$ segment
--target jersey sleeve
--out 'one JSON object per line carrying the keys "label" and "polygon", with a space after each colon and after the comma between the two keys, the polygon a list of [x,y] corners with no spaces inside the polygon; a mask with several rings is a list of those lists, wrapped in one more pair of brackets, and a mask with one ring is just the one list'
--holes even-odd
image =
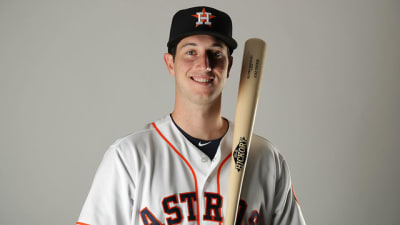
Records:
{"label": "jersey sleeve", "polygon": [[279,154],[279,158],[277,161],[277,172],[275,193],[274,206],[273,225],[304,225],[306,224],[299,204],[296,196],[294,192],[289,170],[288,166],[282,155]]}
{"label": "jersey sleeve", "polygon": [[90,190],[80,215],[77,225],[128,225],[131,221],[131,214],[133,202],[133,198],[132,194],[134,186],[133,181],[126,166],[125,160],[118,147],[114,146],[111,146],[104,155],[103,159],[98,168]]}

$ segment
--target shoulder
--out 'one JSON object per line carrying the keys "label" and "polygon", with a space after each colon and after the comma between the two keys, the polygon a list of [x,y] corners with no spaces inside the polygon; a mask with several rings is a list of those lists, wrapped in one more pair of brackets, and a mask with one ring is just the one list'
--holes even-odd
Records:
{"label": "shoulder", "polygon": [[252,136],[251,145],[250,147],[252,151],[254,151],[258,154],[256,155],[261,155],[269,157],[278,158],[283,158],[283,156],[281,152],[279,151],[277,147],[272,144],[272,142],[265,138],[256,134],[253,134]]}
{"label": "shoulder", "polygon": [[253,165],[250,167],[253,167],[261,169],[265,169],[271,172],[277,176],[279,176],[284,168],[286,167],[286,163],[284,155],[280,151],[277,147],[272,144],[269,140],[263,137],[253,133],[249,151],[249,156],[248,160],[249,160],[247,165]]}
{"label": "shoulder", "polygon": [[151,158],[152,158],[162,142],[162,140],[159,135],[156,127],[161,127],[165,129],[164,127],[168,126],[169,122],[168,117],[170,116],[166,116],[152,123],[148,123],[142,128],[120,138],[114,141],[105,152],[103,158],[103,164],[113,164],[124,165],[133,175],[133,171],[137,171]]}
{"label": "shoulder", "polygon": [[169,116],[164,116],[163,118],[159,119],[154,122],[146,124],[144,127],[118,139],[111,144],[110,148],[118,149],[121,151],[125,151],[129,149],[136,148],[144,147],[159,141],[160,137],[159,136],[158,129],[166,126],[170,126],[170,121]]}
{"label": "shoulder", "polygon": [[152,123],[148,123],[140,129],[127,135],[121,137],[116,140],[110,145],[108,149],[105,153],[105,157],[112,156],[118,158],[126,163],[132,163],[132,161],[137,164],[146,158],[151,157],[148,155],[153,153],[151,152],[158,147],[162,141],[159,134],[159,129],[164,128],[170,126],[170,121],[169,116],[166,116],[160,119],[159,119]]}

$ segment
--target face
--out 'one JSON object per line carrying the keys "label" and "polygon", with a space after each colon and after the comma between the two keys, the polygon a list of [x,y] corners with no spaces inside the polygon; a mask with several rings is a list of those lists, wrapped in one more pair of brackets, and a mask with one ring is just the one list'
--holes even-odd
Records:
{"label": "face", "polygon": [[212,104],[215,100],[220,99],[223,88],[228,77],[232,62],[232,58],[228,53],[228,48],[224,43],[211,36],[205,35],[194,35],[183,39],[177,44],[175,60],[171,54],[166,53],[164,57],[167,67],[171,75],[175,77],[176,100],[184,103],[188,101],[195,104]]}

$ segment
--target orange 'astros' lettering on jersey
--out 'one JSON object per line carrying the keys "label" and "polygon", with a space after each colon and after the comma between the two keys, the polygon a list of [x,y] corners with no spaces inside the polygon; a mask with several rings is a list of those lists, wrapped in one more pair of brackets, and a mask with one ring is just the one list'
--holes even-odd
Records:
{"label": "orange 'astros' lettering on jersey", "polygon": [[[175,194],[164,197],[161,204],[162,205],[165,216],[160,215],[158,218],[147,206],[140,210],[141,219],[144,225],[156,224],[160,225],[164,224],[160,220],[159,218],[164,218],[167,225],[179,224],[185,221],[186,222],[196,221],[198,215],[194,210],[193,203],[197,201],[195,192],[187,192],[185,193]],[[222,212],[222,208],[223,196],[217,193],[207,192],[204,195],[205,208],[203,218],[203,220],[217,222],[223,222]],[[239,205],[240,209],[237,216],[238,221],[242,221],[245,213],[247,209],[247,203],[243,200],[241,200]],[[251,224],[256,224],[258,217],[258,210],[253,210],[250,216],[247,220]]]}

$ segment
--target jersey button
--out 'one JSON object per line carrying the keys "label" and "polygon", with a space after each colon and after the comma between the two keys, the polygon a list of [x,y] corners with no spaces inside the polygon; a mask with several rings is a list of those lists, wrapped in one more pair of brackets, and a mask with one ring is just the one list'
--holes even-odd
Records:
{"label": "jersey button", "polygon": [[202,157],[201,161],[204,163],[208,161],[208,158],[206,157]]}

